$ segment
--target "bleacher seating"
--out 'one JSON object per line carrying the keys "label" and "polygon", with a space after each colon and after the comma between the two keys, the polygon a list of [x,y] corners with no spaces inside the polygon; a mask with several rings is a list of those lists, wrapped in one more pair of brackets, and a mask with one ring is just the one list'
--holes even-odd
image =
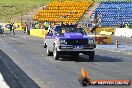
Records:
{"label": "bleacher seating", "polygon": [[87,0],[89,1],[65,1],[61,2],[57,1],[53,1],[47,5],[47,9],[41,10],[33,17],[33,20],[44,21],[51,21],[56,22],[54,21],[58,22],[71,23],[75,24],[81,17],[88,8],[92,3],[93,1],[91,0]]}
{"label": "bleacher seating", "polygon": [[[100,15],[101,19],[101,25],[104,26],[119,26],[121,22],[127,23],[128,22],[131,27],[132,23],[132,10],[131,12],[132,8],[132,3],[130,2],[124,2],[118,1],[120,2],[101,2],[99,6],[96,9],[91,16],[91,18],[95,15],[95,11]],[[90,19],[89,21],[85,24],[89,24],[90,23]]]}

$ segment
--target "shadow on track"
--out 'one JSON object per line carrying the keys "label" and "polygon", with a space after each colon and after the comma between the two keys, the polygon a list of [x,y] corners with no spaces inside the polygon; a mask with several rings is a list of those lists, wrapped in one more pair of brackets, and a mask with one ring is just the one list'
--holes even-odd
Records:
{"label": "shadow on track", "polygon": [[95,55],[95,57],[94,61],[90,61],[88,56],[84,55],[79,56],[81,57],[75,58],[71,58],[70,56],[64,57],[61,59],[59,60],[62,61],[69,61],[82,62],[123,62],[123,59],[121,58],[114,57],[114,58],[106,56]]}

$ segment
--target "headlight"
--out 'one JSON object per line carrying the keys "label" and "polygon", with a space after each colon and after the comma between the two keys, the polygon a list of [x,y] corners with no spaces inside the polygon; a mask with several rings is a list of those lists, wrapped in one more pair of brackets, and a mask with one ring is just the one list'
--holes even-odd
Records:
{"label": "headlight", "polygon": [[66,40],[65,39],[61,39],[60,42],[60,44],[67,44]]}
{"label": "headlight", "polygon": [[90,44],[94,44],[95,42],[93,39],[92,40],[88,40],[89,45]]}

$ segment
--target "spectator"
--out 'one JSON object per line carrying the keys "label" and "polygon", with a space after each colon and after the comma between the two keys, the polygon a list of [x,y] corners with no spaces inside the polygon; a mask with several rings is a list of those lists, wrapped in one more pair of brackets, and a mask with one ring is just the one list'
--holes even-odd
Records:
{"label": "spectator", "polygon": [[129,24],[128,22],[125,24],[125,28],[129,28]]}
{"label": "spectator", "polygon": [[120,28],[124,28],[125,26],[124,22],[121,22],[120,27]]}
{"label": "spectator", "polygon": [[39,24],[38,21],[35,25],[35,29],[39,29]]}
{"label": "spectator", "polygon": [[70,25],[73,25],[71,22]]}
{"label": "spectator", "polygon": [[40,29],[44,29],[44,25],[42,21],[40,24]]}
{"label": "spectator", "polygon": [[27,23],[26,21],[23,25],[24,34],[25,32],[26,34],[26,29]]}
{"label": "spectator", "polygon": [[93,23],[91,32],[94,33],[96,31],[96,27],[97,27],[95,23]]}
{"label": "spectator", "polygon": [[47,6],[43,6],[43,10],[47,10],[49,8]]}
{"label": "spectator", "polygon": [[44,24],[45,30],[48,30],[49,24],[50,23],[46,20]]}
{"label": "spectator", "polygon": [[52,28],[51,22],[48,27],[48,33]]}
{"label": "spectator", "polygon": [[32,27],[34,30],[35,26],[34,22],[32,22],[32,23]]}
{"label": "spectator", "polygon": [[30,35],[30,30],[32,27],[32,23],[29,23],[27,27],[27,35]]}
{"label": "spectator", "polygon": [[26,29],[25,33],[28,34],[28,24],[29,26],[28,22],[25,23]]}
{"label": "spectator", "polygon": [[14,27],[15,29],[14,24],[15,23],[11,23],[9,24],[10,34],[11,34],[12,30],[14,35],[15,35]]}
{"label": "spectator", "polygon": [[8,25],[7,26],[9,29],[10,30],[10,34],[11,34],[12,28],[12,23],[11,23]]}
{"label": "spectator", "polygon": [[66,25],[70,25],[67,23],[66,21]]}
{"label": "spectator", "polygon": [[63,21],[62,23],[61,21],[61,25],[64,25]]}
{"label": "spectator", "polygon": [[15,34],[16,24],[15,26],[13,22],[12,29],[14,36]]}
{"label": "spectator", "polygon": [[102,26],[101,22],[101,18],[99,18],[98,22],[98,26],[101,27]]}

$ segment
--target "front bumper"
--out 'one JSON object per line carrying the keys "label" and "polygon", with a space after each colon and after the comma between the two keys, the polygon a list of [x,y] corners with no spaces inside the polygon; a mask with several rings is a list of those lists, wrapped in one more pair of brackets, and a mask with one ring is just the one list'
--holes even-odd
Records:
{"label": "front bumper", "polygon": [[73,45],[75,46],[71,45],[62,45],[57,47],[57,51],[64,51],[69,52],[67,51],[76,52],[81,52],[94,51],[94,47],[95,49],[96,45]]}
{"label": "front bumper", "polygon": [[69,55],[78,54],[76,53],[80,54],[78,53],[87,54],[91,52],[94,52],[94,49],[57,49],[57,50],[60,56],[61,54],[62,56],[65,55]]}
{"label": "front bumper", "polygon": [[94,51],[94,49],[59,49],[58,47],[57,51],[64,52],[62,51],[69,52],[83,52]]}

